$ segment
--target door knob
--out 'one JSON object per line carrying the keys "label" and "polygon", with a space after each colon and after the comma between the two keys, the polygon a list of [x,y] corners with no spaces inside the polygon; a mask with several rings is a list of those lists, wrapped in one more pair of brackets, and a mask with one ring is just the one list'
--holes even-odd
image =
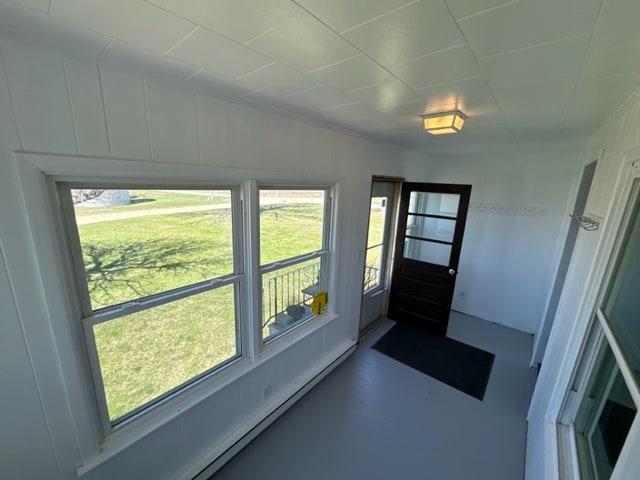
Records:
{"label": "door knob", "polygon": [[450,276],[454,276],[456,274],[456,270],[452,268],[450,268],[448,272]]}

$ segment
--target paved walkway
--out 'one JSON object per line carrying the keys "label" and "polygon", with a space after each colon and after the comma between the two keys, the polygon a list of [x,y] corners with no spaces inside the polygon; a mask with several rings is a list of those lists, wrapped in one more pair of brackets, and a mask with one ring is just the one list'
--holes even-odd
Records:
{"label": "paved walkway", "polygon": [[[196,205],[180,207],[175,207],[144,209],[106,213],[100,213],[76,216],[76,221],[78,225],[95,223],[126,219],[149,216],[182,213],[187,213],[229,208],[229,204],[223,203],[222,204],[204,205]],[[303,203],[323,203],[323,198],[277,197],[267,197],[262,199],[262,204],[280,204]],[[98,209],[101,207],[94,207]]]}
{"label": "paved walkway", "polygon": [[87,215],[76,216],[76,220],[78,225],[110,221],[148,216],[173,214],[178,213],[186,213],[229,208],[229,204],[216,204],[214,205],[196,205],[180,207],[175,207],[148,209],[143,209],[127,211]]}

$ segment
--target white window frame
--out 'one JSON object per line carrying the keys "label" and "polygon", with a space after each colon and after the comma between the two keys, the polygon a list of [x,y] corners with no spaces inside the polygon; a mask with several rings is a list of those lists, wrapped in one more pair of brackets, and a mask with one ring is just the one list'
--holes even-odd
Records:
{"label": "white window frame", "polygon": [[[72,189],[88,188],[125,189],[157,189],[170,190],[193,189],[193,186],[170,182],[159,184],[148,183],[143,179],[139,182],[93,182],[89,183],[60,180],[55,181],[59,203],[61,207],[69,252],[75,276],[75,283],[83,333],[103,433],[106,437],[115,429],[149,409],[185,389],[195,383],[240,359],[245,351],[241,326],[244,322],[242,304],[246,295],[246,280],[244,272],[243,225],[239,185],[228,185],[207,183],[206,190],[222,190],[229,191],[231,195],[232,241],[232,272],[213,278],[113,304],[96,309],[92,309],[85,272],[82,250],[71,193]],[[112,421],[108,411],[105,387],[99,361],[99,354],[95,340],[94,326],[106,322],[217,289],[229,285],[234,285],[234,317],[236,340],[236,354],[220,363],[211,366],[204,371],[150,400]]]}
{"label": "white window frame", "polygon": [[[258,200],[256,192],[257,181],[302,185],[306,187],[332,186],[335,202],[339,195],[340,176],[269,171],[215,166],[49,154],[15,152],[11,162],[18,182],[17,189],[21,195],[20,209],[25,216],[28,233],[26,248],[33,252],[33,267],[42,281],[34,285],[30,296],[36,295],[33,308],[29,308],[29,297],[21,294],[17,301],[23,307],[38,314],[26,324],[25,335],[41,347],[31,351],[35,375],[46,379],[51,373],[60,374],[64,385],[48,382],[41,383],[41,393],[46,411],[52,415],[53,434],[61,443],[77,442],[81,465],[77,470],[78,476],[87,473],[196,406],[209,399],[218,392],[336,319],[335,303],[330,301],[325,312],[313,321],[294,329],[265,346],[260,343],[260,332],[257,327],[261,322],[257,251],[258,247],[257,224]],[[77,290],[66,241],[61,205],[57,204],[56,182],[96,183],[97,178],[101,183],[178,184],[191,188],[207,188],[219,182],[224,185],[240,185],[244,229],[245,274],[247,278],[246,298],[242,302],[244,313],[241,327],[243,356],[235,362],[196,382],[177,395],[171,396],[105,435],[97,405],[81,324]],[[331,218],[331,230],[328,285],[330,298],[335,298],[334,284],[337,219],[335,208]],[[56,403],[62,396],[66,399],[63,406]],[[67,416],[58,415],[61,410],[68,412]],[[51,362],[52,354],[57,360],[54,366]],[[43,328],[49,332],[42,336]],[[46,408],[55,403],[56,408]]]}
{"label": "white window frame", "polygon": [[[328,289],[331,271],[330,262],[330,257],[333,220],[333,204],[334,190],[333,186],[325,184],[317,184],[297,183],[291,184],[267,183],[265,184],[256,184],[255,194],[258,204],[258,214],[256,218],[257,241],[258,253],[258,279],[260,279],[260,293],[262,289],[262,280],[265,275],[287,267],[303,263],[310,260],[320,259],[320,271],[322,272],[324,285]],[[260,222],[259,199],[261,190],[324,190],[322,237],[320,249],[263,264],[260,260]],[[309,322],[319,315],[313,315],[289,326],[267,337],[263,337],[263,317],[261,312],[259,316],[260,322],[258,329],[261,343],[264,347],[277,340],[283,335]],[[263,297],[261,293],[258,311],[263,312]]]}
{"label": "white window frame", "polygon": [[[622,252],[623,244],[629,229],[633,208],[640,199],[640,159],[626,164],[619,180],[616,197],[613,202],[610,211],[616,215],[616,220],[611,222],[616,229],[607,240],[611,242],[610,253],[604,260],[605,270],[597,291],[594,312],[590,320],[579,360],[574,369],[573,378],[565,395],[559,417],[560,429],[567,429],[568,435],[560,435],[558,439],[559,459],[559,477],[580,479],[593,474],[593,467],[585,463],[585,455],[588,455],[589,448],[585,440],[573,425],[583,398],[587,395],[588,384],[596,366],[596,358],[605,341],[610,348],[638,412],[640,412],[640,387],[614,331],[609,324],[603,309],[610,286],[613,281],[618,259]],[[640,413],[635,416],[630,430],[611,477],[612,480],[621,480],[634,477],[640,469],[640,458],[637,454],[640,449]],[[629,153],[630,158],[640,158],[640,150]],[[604,241],[604,249],[608,242]]]}

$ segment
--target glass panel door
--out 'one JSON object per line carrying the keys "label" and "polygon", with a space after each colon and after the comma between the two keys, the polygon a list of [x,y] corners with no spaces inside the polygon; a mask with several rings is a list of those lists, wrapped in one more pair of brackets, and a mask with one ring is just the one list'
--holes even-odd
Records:
{"label": "glass panel door", "polygon": [[360,328],[364,328],[385,314],[386,304],[386,293],[387,271],[389,260],[390,244],[393,238],[391,231],[394,222],[396,199],[398,195],[400,183],[387,180],[373,180],[370,201],[368,233],[367,240],[363,281],[363,291]]}

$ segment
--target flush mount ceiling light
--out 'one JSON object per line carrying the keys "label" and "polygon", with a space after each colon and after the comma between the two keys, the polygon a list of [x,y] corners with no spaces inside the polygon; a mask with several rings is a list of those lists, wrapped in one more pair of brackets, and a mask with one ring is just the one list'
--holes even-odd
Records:
{"label": "flush mount ceiling light", "polygon": [[465,114],[458,110],[452,110],[454,111],[441,112],[423,115],[421,117],[424,123],[424,129],[429,133],[434,135],[456,133],[460,131],[467,117]]}

